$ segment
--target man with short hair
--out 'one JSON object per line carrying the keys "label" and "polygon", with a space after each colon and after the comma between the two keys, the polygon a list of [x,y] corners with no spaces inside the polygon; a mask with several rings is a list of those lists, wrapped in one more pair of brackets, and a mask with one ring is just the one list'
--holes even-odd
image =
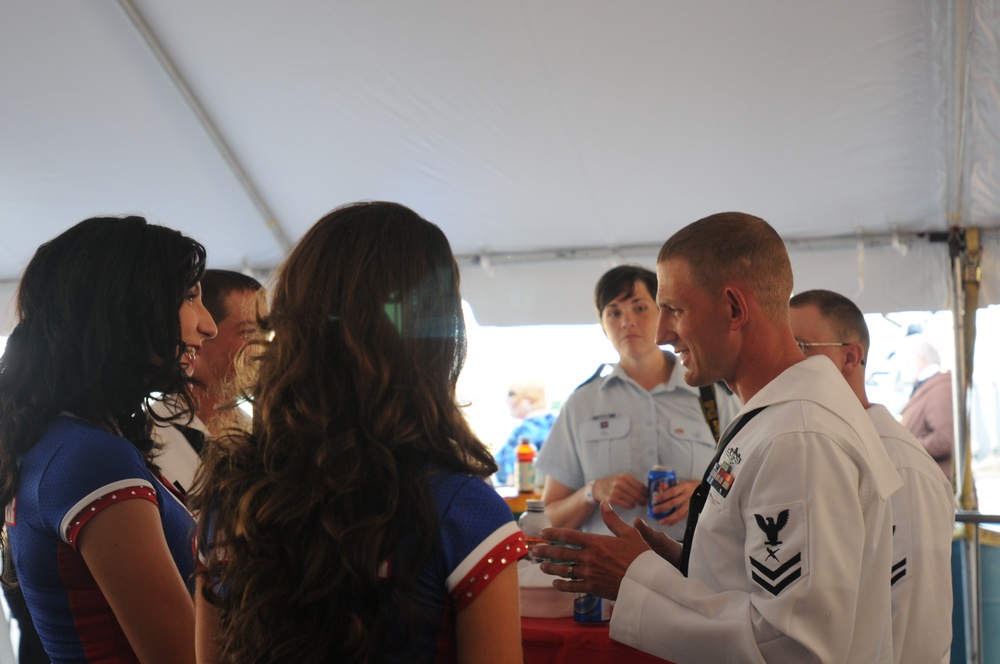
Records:
{"label": "man with short hair", "polygon": [[788,323],[788,301],[792,288],[791,264],[781,238],[763,219],[740,213],[723,213],[700,220],[676,232],[660,250],[657,267],[658,343],[671,344],[686,368],[686,382],[699,387],[723,379],[745,404],[734,422],[728,427],[700,486],[692,496],[684,545],[637,522],[638,530],[625,524],[606,503],[600,506],[613,537],[556,528],[544,530],[543,537],[579,546],[579,550],[549,544],[536,546],[536,556],[569,563],[543,562],[543,570],[565,578],[553,582],[558,590],[596,594],[617,600],[611,622],[612,638],[675,662],[892,662],[890,607],[891,528],[888,498],[901,483],[860,403],[828,360],[802,356]]}
{"label": "man with short hair", "polygon": [[888,453],[903,481],[903,488],[892,495],[893,547],[891,585],[894,658],[897,663],[920,662],[948,662],[950,658],[951,634],[951,553],[955,503],[950,484],[921,444],[881,405],[869,403],[865,388],[865,366],[870,344],[868,328],[861,310],[845,296],[826,290],[811,290],[795,295],[790,302],[790,322],[797,341],[806,356],[823,355],[830,359],[846,379],[875,426]]}
{"label": "man with short hair", "polygon": [[[195,412],[191,421],[157,422],[153,429],[153,439],[162,446],[156,461],[164,478],[184,496],[189,490],[207,437],[220,434],[229,427],[249,429],[249,417],[237,407],[229,407],[238,395],[233,388],[237,356],[246,342],[257,330],[257,296],[262,287],[256,279],[238,272],[208,268],[201,280],[202,300],[218,327],[217,335],[204,343],[193,364]],[[157,414],[162,416],[174,411],[169,398],[157,407]]]}
{"label": "man with short hair", "polygon": [[245,427],[249,424],[248,418],[237,408],[227,407],[236,395],[233,391],[237,357],[248,340],[257,332],[258,294],[262,287],[259,281],[250,276],[235,271],[207,269],[201,283],[203,303],[215,320],[219,331],[215,338],[204,344],[194,368],[194,377],[201,385],[196,384],[194,392],[197,400],[196,414],[212,433],[216,433],[230,424]]}

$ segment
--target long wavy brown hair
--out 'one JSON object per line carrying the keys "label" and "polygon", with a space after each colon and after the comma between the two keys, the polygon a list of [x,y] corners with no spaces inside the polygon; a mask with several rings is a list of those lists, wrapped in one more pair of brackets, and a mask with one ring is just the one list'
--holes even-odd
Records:
{"label": "long wavy brown hair", "polygon": [[[420,623],[414,582],[436,537],[436,511],[426,484],[426,475],[438,467],[485,477],[497,470],[489,451],[472,433],[456,401],[455,384],[465,359],[466,339],[457,265],[442,231],[403,205],[372,201],[340,207],[321,219],[298,243],[279,272],[264,327],[272,337],[249,350],[256,366],[253,427],[249,434],[232,433],[210,444],[192,496],[192,506],[199,515],[199,539],[208,562],[205,597],[219,607],[221,628],[218,645],[225,658],[233,662],[365,662],[380,660],[387,636],[400,620],[411,631]],[[379,568],[402,541],[418,533],[417,555],[393,557],[392,580],[379,582]]]}

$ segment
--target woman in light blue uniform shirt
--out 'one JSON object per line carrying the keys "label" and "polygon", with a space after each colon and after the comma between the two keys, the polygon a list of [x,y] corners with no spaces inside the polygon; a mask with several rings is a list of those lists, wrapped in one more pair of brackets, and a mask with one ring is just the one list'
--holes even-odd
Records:
{"label": "woman in light blue uniform shirt", "polygon": [[[689,387],[683,379],[685,369],[671,353],[661,350],[655,342],[658,313],[654,298],[656,287],[656,273],[636,265],[616,266],[600,278],[595,290],[595,303],[602,328],[621,358],[605,376],[597,374],[574,392],[566,402],[535,465],[547,474],[543,495],[547,513],[555,526],[578,528],[588,532],[609,533],[595,506],[607,499],[627,523],[636,515],[678,539],[682,539],[688,502],[715,451],[715,434],[711,429],[697,388]],[[649,470],[655,465],[666,465],[677,471],[678,485],[661,496],[658,513],[677,507],[668,517],[657,520],[648,516],[646,487]],[[720,385],[714,387],[720,429],[724,428],[739,410],[739,401]]]}

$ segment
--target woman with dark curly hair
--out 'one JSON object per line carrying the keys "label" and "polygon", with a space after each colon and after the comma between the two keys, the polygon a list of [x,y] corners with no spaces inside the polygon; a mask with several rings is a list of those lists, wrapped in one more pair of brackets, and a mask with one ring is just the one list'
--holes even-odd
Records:
{"label": "woman with dark curly hair", "polygon": [[201,302],[199,280],[205,265],[205,250],[199,243],[173,230],[130,217],[86,219],[40,247],[23,273],[17,303],[19,320],[0,359],[0,503],[7,505],[3,547],[5,583],[18,582],[46,651],[54,662],[185,662],[194,661],[194,605],[186,582],[195,567],[191,550],[193,519],[183,505],[158,479],[148,410],[154,394],[177,394],[190,407],[189,376],[203,340],[214,336],[217,328]]}
{"label": "woman with dark curly hair", "polygon": [[199,661],[252,662],[521,662],[516,561],[527,552],[508,507],[485,481],[496,469],[490,452],[472,433],[456,402],[455,384],[464,362],[466,339],[457,265],[441,229],[404,207],[393,203],[360,203],[338,208],[319,221],[300,241],[279,272],[266,325],[274,336],[256,346],[253,431],[211,442],[191,500],[199,519],[200,574],[195,598]]}

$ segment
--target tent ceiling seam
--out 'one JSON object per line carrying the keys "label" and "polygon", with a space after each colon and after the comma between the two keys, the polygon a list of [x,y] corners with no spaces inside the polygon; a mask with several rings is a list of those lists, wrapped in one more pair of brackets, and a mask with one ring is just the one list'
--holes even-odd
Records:
{"label": "tent ceiling seam", "polygon": [[[481,265],[487,268],[500,264],[551,262],[566,260],[581,260],[612,257],[619,258],[656,255],[663,243],[642,243],[636,244],[609,246],[571,247],[542,250],[503,252],[480,252],[455,255],[459,265]],[[870,247],[885,246],[904,247],[915,242],[947,243],[949,231],[894,231],[882,233],[865,233],[803,238],[785,237],[784,242],[790,249],[815,250],[861,246]],[[979,227],[980,237],[1000,237],[1000,226]]]}

